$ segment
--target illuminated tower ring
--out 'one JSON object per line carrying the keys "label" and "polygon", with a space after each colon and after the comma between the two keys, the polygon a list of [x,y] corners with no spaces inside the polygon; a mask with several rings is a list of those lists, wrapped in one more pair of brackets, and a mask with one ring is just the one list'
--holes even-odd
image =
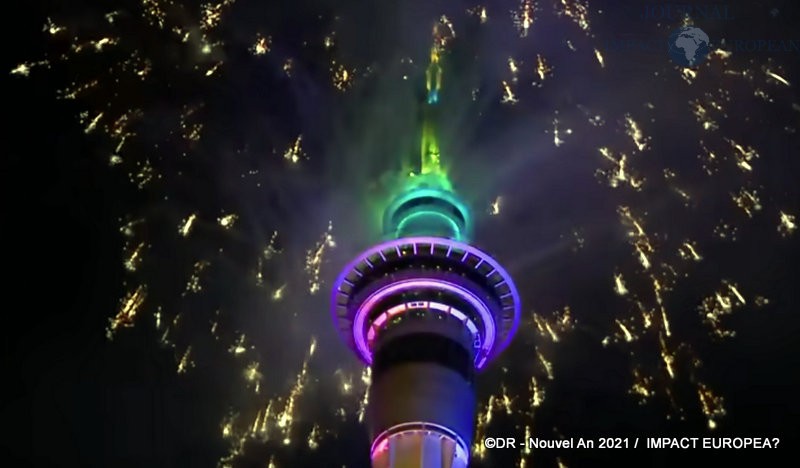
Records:
{"label": "illuminated tower ring", "polygon": [[332,299],[332,317],[341,337],[366,364],[371,365],[373,360],[372,345],[375,335],[389,319],[420,309],[435,310],[459,320],[474,334],[474,361],[476,369],[481,369],[507,347],[518,327],[520,318],[520,302],[518,292],[509,274],[489,255],[470,245],[450,239],[435,237],[411,237],[392,240],[372,247],[358,256],[346,266],[334,284]]}
{"label": "illuminated tower ring", "polygon": [[[472,228],[468,209],[454,194],[445,190],[429,187],[423,180],[418,187],[399,196],[386,208],[383,223],[384,234],[389,238],[394,239],[404,237],[427,236],[436,236],[459,240],[469,236]],[[426,176],[416,176],[422,180]]]}

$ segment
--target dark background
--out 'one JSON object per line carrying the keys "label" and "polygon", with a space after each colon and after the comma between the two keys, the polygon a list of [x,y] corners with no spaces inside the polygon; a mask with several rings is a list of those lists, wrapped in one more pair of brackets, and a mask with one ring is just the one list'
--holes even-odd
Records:
{"label": "dark background", "polygon": [[[137,326],[108,342],[103,329],[127,289],[120,258],[119,220],[133,204],[143,202],[122,173],[111,171],[73,116],[81,109],[78,103],[54,100],[54,88],[69,78],[57,70],[6,83],[2,234],[3,242],[5,339],[3,368],[7,370],[2,408],[4,459],[19,466],[214,466],[227,449],[219,431],[220,415],[225,413],[226,380],[215,377],[214,366],[202,366],[187,375],[176,375],[173,352],[157,347],[154,331]],[[561,434],[580,436],[732,436],[781,437],[778,450],[718,451],[567,451],[561,458],[567,466],[627,465],[672,467],[678,462],[751,462],[762,466],[781,458],[791,464],[798,441],[798,341],[797,233],[790,241],[742,244],[739,257],[706,266],[712,270],[736,271],[751,278],[749,284],[771,299],[771,306],[732,317],[731,325],[739,333],[734,340],[699,345],[695,351],[705,359],[705,375],[725,397],[727,414],[714,434],[705,433],[705,420],[698,411],[687,411],[686,421],[666,421],[660,402],[643,407],[625,395],[628,385],[626,374],[613,378],[628,358],[623,351],[606,351],[601,360],[599,339],[579,329],[565,339],[574,352],[558,360],[558,378],[547,386],[548,403],[536,413],[536,419],[553,423]],[[349,466],[365,466],[366,434],[354,423],[339,425],[337,436],[325,439],[315,455],[297,448],[282,454],[283,466],[328,466],[329,454]],[[40,27],[53,6],[30,3],[13,14],[14,39],[6,45],[5,71],[47,49]],[[772,180],[788,180],[784,200],[797,214],[797,144],[774,138],[760,148],[763,155],[790,151],[795,165],[786,168],[764,156]],[[751,21],[729,26],[740,32],[747,23],[751,37],[782,29],[789,37],[800,19],[790,2],[754,3],[754,12],[762,13],[769,7],[780,9],[780,23],[769,23],[754,13]],[[241,466],[265,466],[269,447],[254,447]],[[781,59],[793,85],[800,79],[797,54]],[[519,429],[501,416],[492,435],[520,434]],[[751,226],[753,236],[774,234],[775,224],[772,219]],[[494,452],[492,466],[511,466],[518,454]],[[555,456],[545,451],[533,457],[532,466],[552,466]],[[774,126],[797,125],[798,113],[774,116]],[[575,309],[592,304],[591,284],[585,296],[574,298]],[[677,385],[678,392],[692,393],[693,385]]]}

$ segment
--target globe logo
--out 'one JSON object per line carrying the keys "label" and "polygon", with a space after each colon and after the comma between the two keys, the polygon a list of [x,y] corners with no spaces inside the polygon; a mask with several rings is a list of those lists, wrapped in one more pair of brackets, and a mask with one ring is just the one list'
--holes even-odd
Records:
{"label": "globe logo", "polygon": [[710,50],[709,45],[709,38],[707,34],[699,28],[692,26],[684,26],[677,29],[670,34],[668,41],[669,49],[668,49],[671,59],[677,64],[684,67],[693,67],[699,65],[704,61]]}

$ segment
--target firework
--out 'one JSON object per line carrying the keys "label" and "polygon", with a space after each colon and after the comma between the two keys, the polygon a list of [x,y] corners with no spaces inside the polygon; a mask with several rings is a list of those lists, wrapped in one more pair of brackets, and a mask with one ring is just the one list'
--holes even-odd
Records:
{"label": "firework", "polygon": [[[672,66],[667,56],[647,74],[664,92],[629,88],[598,89],[594,98],[583,93],[626,65],[603,41],[597,10],[581,0],[520,1],[511,12],[480,6],[444,17],[440,13],[415,26],[427,40],[434,24],[429,68],[413,66],[394,76],[388,66],[355,60],[333,14],[322,27],[290,32],[257,2],[228,0],[197,5],[176,0],[144,0],[135,7],[108,5],[103,13],[79,12],[42,19],[48,54],[15,65],[8,71],[16,81],[57,71],[70,78],[53,90],[54,97],[78,106],[76,118],[85,136],[100,148],[110,176],[122,173],[141,199],[119,222],[123,248],[119,258],[127,280],[117,311],[110,311],[106,335],[113,339],[133,327],[155,327],[158,344],[174,350],[177,374],[190,374],[203,366],[208,347],[219,347],[240,374],[235,382],[248,396],[221,419],[221,435],[232,447],[219,464],[232,467],[251,442],[266,445],[277,455],[262,461],[272,467],[290,450],[315,451],[337,436],[341,425],[364,420],[370,373],[344,364],[336,373],[315,371],[315,363],[333,350],[318,350],[309,323],[328,322],[315,297],[331,283],[326,264],[349,241],[351,226],[307,207],[355,188],[326,185],[320,166],[346,164],[346,157],[319,143],[319,126],[296,115],[324,114],[327,109],[302,99],[305,93],[319,93],[319,101],[344,106],[360,100],[381,73],[400,88],[416,80],[437,100],[451,49],[475,39],[461,30],[510,35],[517,42],[501,46],[490,40],[480,52],[498,67],[465,87],[463,113],[519,124],[521,137],[495,131],[495,139],[465,150],[489,178],[526,170],[544,149],[566,167],[541,178],[531,168],[529,185],[541,185],[557,209],[562,188],[594,194],[608,202],[587,212],[569,211],[556,221],[569,258],[603,258],[593,282],[604,287],[616,308],[600,312],[575,305],[576,297],[564,295],[552,314],[531,313],[521,332],[526,337],[510,347],[500,392],[481,396],[474,452],[477,461],[491,457],[480,443],[503,415],[530,434],[555,433],[555,428],[541,426],[533,417],[554,399],[547,387],[560,379],[558,353],[575,343],[571,332],[586,326],[597,345],[629,355],[625,396],[645,405],[659,402],[672,418],[696,411],[711,430],[725,424],[726,390],[705,379],[701,341],[737,340],[736,322],[769,319],[748,313],[775,300],[747,277],[747,267],[726,261],[769,242],[796,242],[798,204],[783,178],[769,176],[775,146],[754,136],[773,112],[792,111],[795,77],[775,60],[746,60],[724,46],[715,47],[702,67]],[[511,185],[475,197],[491,231],[536,202],[529,188]],[[439,150],[456,143],[436,139],[431,129],[421,128],[423,159],[417,175],[435,175],[450,182],[447,167],[459,165],[459,157]],[[340,389],[328,406],[331,418],[310,424],[311,401],[326,385]],[[289,342],[289,334],[308,348],[287,350],[280,363],[267,359],[272,341]],[[681,127],[684,153],[673,156],[670,127]],[[619,233],[611,246],[596,241],[600,224]],[[516,276],[521,289],[541,276],[523,268]],[[796,115],[780,125],[787,139],[796,139]],[[564,42],[545,41],[540,29],[560,30]],[[766,223],[774,239],[753,237],[759,223]],[[695,390],[690,398],[677,389],[686,378]],[[532,462],[532,452],[516,454],[518,467]],[[224,289],[255,297],[254,306]],[[242,30],[232,21],[259,17]],[[264,329],[265,317],[277,317],[275,329]],[[652,32],[660,39],[667,32],[659,25]],[[240,103],[248,115],[231,113]],[[539,310],[536,296],[524,300]],[[288,105],[278,97],[296,96]]]}

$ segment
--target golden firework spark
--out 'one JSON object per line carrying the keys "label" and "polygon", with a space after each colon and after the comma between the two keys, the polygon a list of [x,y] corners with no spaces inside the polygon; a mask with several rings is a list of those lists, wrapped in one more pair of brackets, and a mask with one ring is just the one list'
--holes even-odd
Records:
{"label": "golden firework spark", "polygon": [[108,339],[112,339],[115,333],[119,327],[132,327],[137,316],[147,296],[147,291],[145,286],[141,285],[134,290],[128,293],[121,301],[120,308],[117,314],[110,320],[110,324],[106,331],[106,335]]}
{"label": "golden firework spark", "polygon": [[644,136],[641,129],[639,125],[630,115],[625,115],[626,127],[626,132],[631,139],[634,143],[638,151],[642,151],[646,149],[648,145],[650,139]]}
{"label": "golden firework spark", "polygon": [[243,372],[245,380],[254,388],[255,393],[259,393],[260,387],[260,383],[264,375],[259,371],[260,363],[256,361],[252,361],[254,362],[249,363]]}
{"label": "golden firework spark", "polygon": [[352,86],[355,73],[355,69],[349,69],[344,65],[334,61],[331,66],[331,71],[332,81],[335,88],[340,91],[345,91]]}
{"label": "golden firework spark", "polygon": [[236,355],[240,355],[247,351],[246,342],[246,334],[241,334],[234,343],[228,350],[231,354]]}
{"label": "golden firework spark", "polygon": [[633,384],[628,392],[638,398],[639,404],[645,404],[655,395],[655,391],[653,389],[654,382],[652,377],[644,374],[638,367],[633,370]]}
{"label": "golden firework spark", "polygon": [[749,190],[745,188],[741,188],[738,192],[731,195],[732,198],[736,205],[745,212],[748,217],[752,218],[755,212],[761,210],[762,206],[760,200],[760,198],[755,190]]}
{"label": "golden firework spark", "polygon": [[512,19],[515,26],[519,32],[520,37],[527,37],[530,29],[533,25],[537,8],[536,3],[532,0],[520,0],[520,4],[518,9],[512,12]]}
{"label": "golden firework spark", "polygon": [[137,270],[142,261],[142,253],[146,243],[142,242],[135,246],[136,247],[131,250],[126,259],[124,263],[126,270],[133,272]]}
{"label": "golden firework spark", "polygon": [[783,237],[787,237],[795,232],[797,228],[797,224],[795,218],[795,216],[781,211],[779,215],[779,220],[778,231]]}
{"label": "golden firework spark", "polygon": [[191,231],[192,228],[197,217],[197,213],[193,213],[184,219],[179,227],[179,232],[182,237],[187,237]]}
{"label": "golden firework spark", "polygon": [[489,210],[489,214],[492,215],[499,215],[500,213],[501,206],[502,200],[502,196],[497,196],[494,200],[490,205]]}
{"label": "golden firework spark", "polygon": [[232,213],[230,214],[224,215],[217,218],[218,224],[226,230],[232,228],[234,224],[238,218],[238,215]]}
{"label": "golden firework spark", "polygon": [[488,22],[488,15],[486,7],[482,6],[476,6],[467,10],[468,13],[479,18],[481,24]]}
{"label": "golden firework spark", "polygon": [[772,69],[764,68],[764,73],[770,78],[786,86],[791,86],[790,82],[785,78],[777,73],[771,70]]}
{"label": "golden firework spark", "polygon": [[322,239],[318,242],[314,248],[307,251],[305,265],[305,270],[309,277],[309,292],[313,294],[319,291],[321,286],[320,273],[324,255],[329,248],[334,248],[336,244],[332,235],[332,222],[329,222],[326,232],[322,234]]}
{"label": "golden firework spark", "polygon": [[544,57],[537,53],[536,60],[536,67],[535,72],[539,79],[538,85],[540,86],[546,77],[552,76],[554,68],[548,64]]}
{"label": "golden firework spark", "polygon": [[560,135],[571,135],[573,130],[569,128],[562,130],[559,129],[559,122],[558,118],[554,118],[552,122],[553,124],[553,142],[556,147],[560,147],[564,142]]}
{"label": "golden firework spark", "polygon": [[254,55],[263,55],[270,51],[271,44],[272,40],[271,37],[258,34],[254,43],[251,47],[251,50]]}
{"label": "golden firework spark", "polygon": [[640,190],[644,183],[644,179],[631,171],[629,167],[628,158],[627,154],[621,153],[617,158],[614,154],[608,147],[602,147],[598,149],[601,155],[608,161],[612,163],[613,167],[609,169],[599,169],[595,172],[597,176],[606,180],[609,187],[618,188],[623,184],[637,191]]}
{"label": "golden firework spark", "polygon": [[287,285],[288,284],[284,283],[273,291],[271,295],[271,299],[274,301],[279,301],[283,299],[286,291]]}
{"label": "golden firework spark", "polygon": [[717,395],[713,392],[704,384],[700,383],[697,389],[703,412],[707,419],[708,428],[714,430],[717,426],[717,420],[726,414],[723,398]]}
{"label": "golden firework spark", "polygon": [[628,294],[628,291],[626,287],[623,279],[622,274],[614,274],[614,289],[616,293],[621,296]]}
{"label": "golden firework spark", "polygon": [[559,3],[556,3],[555,8],[556,14],[560,16],[565,16],[569,18],[583,30],[588,33],[590,32],[589,12],[588,5],[585,1],[579,0],[559,0]]}
{"label": "golden firework spark", "polygon": [[594,49],[595,57],[602,68],[605,68],[605,60],[602,54],[597,48]]}
{"label": "golden firework spark", "polygon": [[681,258],[689,260],[698,261],[703,260],[698,251],[695,243],[690,241],[686,241],[681,244],[678,251]]}
{"label": "golden firework spark", "polygon": [[299,135],[295,140],[292,145],[287,148],[283,155],[284,159],[291,162],[293,164],[297,164],[301,158],[305,157],[305,154],[302,149],[302,135]]}
{"label": "golden firework spark", "polygon": [[189,278],[186,285],[185,290],[183,294],[184,296],[189,293],[198,293],[202,291],[201,276],[204,271],[210,264],[210,262],[203,260],[194,263],[192,273]]}
{"label": "golden firework spark", "polygon": [[321,436],[320,428],[318,424],[314,424],[310,433],[307,438],[307,445],[311,450],[315,450],[319,447],[319,443]]}
{"label": "golden firework spark", "polygon": [[502,98],[502,102],[510,104],[516,104],[518,101],[510,85],[506,81],[502,81],[502,85],[504,93]]}
{"label": "golden firework spark", "polygon": [[194,362],[191,358],[192,347],[188,346],[184,352],[179,360],[177,370],[177,374],[183,374],[187,372],[190,368],[194,367]]}
{"label": "golden firework spark", "polygon": [[540,338],[548,339],[555,343],[559,342],[559,336],[567,332],[574,330],[576,322],[572,316],[571,310],[569,306],[564,306],[564,308],[553,313],[548,318],[535,313],[533,315],[533,321]]}
{"label": "golden firework spark", "polygon": [[544,386],[539,383],[535,376],[533,376],[529,385],[529,390],[531,395],[530,400],[530,404],[531,408],[538,408],[544,403],[545,399],[545,391]]}
{"label": "golden firework spark", "polygon": [[507,61],[510,73],[511,73],[512,77],[512,81],[513,83],[517,83],[518,79],[519,68],[517,60],[516,62],[513,57],[509,57]]}
{"label": "golden firework spark", "polygon": [[371,368],[368,367],[363,370],[361,374],[362,392],[362,396],[359,402],[357,413],[357,418],[359,422],[363,422],[366,414],[366,411],[369,400],[369,388],[371,384],[372,378],[371,372]]}

